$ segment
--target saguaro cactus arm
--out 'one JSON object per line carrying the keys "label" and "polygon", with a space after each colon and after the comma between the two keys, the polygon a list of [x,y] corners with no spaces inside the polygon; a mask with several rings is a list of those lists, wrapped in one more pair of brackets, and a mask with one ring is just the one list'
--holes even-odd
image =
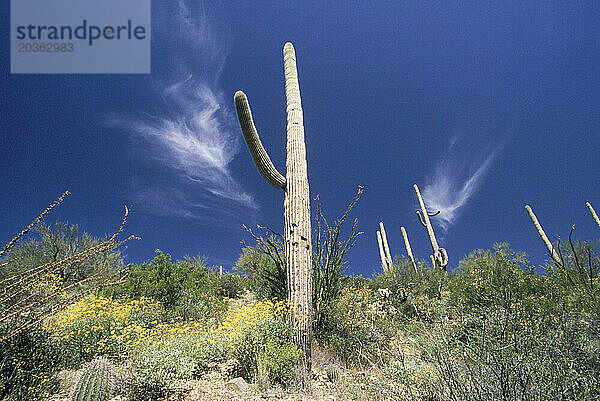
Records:
{"label": "saguaro cactus arm", "polygon": [[[417,210],[416,213],[418,217],[419,221],[423,227],[427,227],[427,225],[421,216],[421,214],[419,210]],[[437,216],[440,212],[439,209],[437,212],[433,213],[428,213],[428,216],[431,217]]]}
{"label": "saguaro cactus arm", "polygon": [[525,207],[533,224],[545,245],[553,260],[558,263],[562,263],[561,259],[555,249],[553,245],[549,240],[541,226],[536,216],[529,205],[525,205]]}
{"label": "saguaro cactus arm", "polygon": [[279,189],[285,189],[286,185],[286,178],[275,168],[261,142],[253,120],[249,104],[245,93],[241,91],[237,91],[234,97],[238,119],[243,135],[245,141],[250,152],[257,169],[263,178],[272,186]]}
{"label": "saguaro cactus arm", "polygon": [[423,226],[427,228],[428,233],[432,247],[433,251],[433,260],[435,261],[434,266],[438,266],[445,269],[447,265],[448,261],[448,257],[447,252],[444,248],[440,248],[437,242],[429,217],[439,214],[439,211],[435,213],[431,214],[428,213],[418,187],[415,183],[413,187],[415,191],[421,208],[422,214],[418,211],[417,212],[418,217],[420,222]]}
{"label": "saguaro cactus arm", "polygon": [[600,219],[596,213],[592,206],[589,202],[586,202],[586,204],[590,211],[595,221],[600,228]]}

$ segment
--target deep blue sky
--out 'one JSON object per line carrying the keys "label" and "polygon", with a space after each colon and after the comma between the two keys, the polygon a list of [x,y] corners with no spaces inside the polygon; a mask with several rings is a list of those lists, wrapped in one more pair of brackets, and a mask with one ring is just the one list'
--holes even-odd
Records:
{"label": "deep blue sky", "polygon": [[125,248],[128,261],[139,262],[152,258],[156,247],[178,258],[199,254],[208,256],[210,264],[231,267],[241,252],[240,241],[253,242],[240,225],[266,225],[280,231],[283,224],[283,193],[269,186],[258,174],[242,139],[233,108],[233,94],[240,88],[248,95],[260,136],[278,170],[285,172],[285,101],[282,47],[289,40],[296,48],[303,105],[311,196],[318,194],[329,219],[339,216],[360,185],[365,186],[365,194],[353,213],[364,232],[349,255],[350,272],[368,275],[380,270],[376,233],[379,220],[385,223],[392,254],[405,254],[399,226],[405,225],[416,257],[428,260],[431,249],[425,232],[416,219],[417,200],[411,185],[418,183],[427,203],[443,212],[433,220],[440,244],[448,250],[451,269],[472,249],[491,247],[494,242],[507,241],[516,249],[526,251],[536,265],[545,261],[545,250],[523,207],[529,202],[551,239],[566,238],[573,223],[578,238],[596,240],[600,234],[584,203],[589,200],[600,213],[600,73],[600,6],[591,2],[454,1],[304,2],[221,2],[220,6],[191,2],[162,6],[153,1],[152,75],[11,75],[9,65],[9,2],[2,3],[0,83],[0,167],[3,174],[0,238],[7,242],[66,189],[73,193],[47,220],[69,220],[96,237],[112,233],[119,226],[124,204],[132,211],[125,231],[143,237]]}

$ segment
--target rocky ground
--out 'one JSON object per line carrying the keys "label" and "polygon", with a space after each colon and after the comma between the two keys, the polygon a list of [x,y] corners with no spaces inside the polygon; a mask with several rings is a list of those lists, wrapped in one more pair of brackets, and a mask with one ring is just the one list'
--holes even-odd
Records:
{"label": "rocky ground", "polygon": [[[218,371],[207,372],[196,380],[178,381],[171,384],[166,401],[298,401],[386,400],[402,400],[397,388],[385,382],[376,371],[360,371],[345,369],[340,365],[327,359],[327,355],[317,351],[313,358],[313,367],[312,378],[309,388],[305,391],[262,386],[256,383],[248,383],[242,378],[231,378]],[[71,401],[71,394],[83,371],[75,371],[63,370],[56,376],[60,382],[59,391],[50,397],[47,401]],[[110,401],[145,401],[140,399],[134,399],[121,395],[113,397]]]}

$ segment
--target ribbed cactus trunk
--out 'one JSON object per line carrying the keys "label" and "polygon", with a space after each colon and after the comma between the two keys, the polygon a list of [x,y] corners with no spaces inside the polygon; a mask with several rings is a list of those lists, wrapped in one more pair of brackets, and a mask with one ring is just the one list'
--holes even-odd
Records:
{"label": "ribbed cactus trunk", "polygon": [[382,268],[382,270],[384,273],[388,270],[386,257],[385,252],[383,245],[381,233],[380,231],[377,231],[377,237],[379,250]]}
{"label": "ribbed cactus trunk", "polygon": [[382,243],[385,254],[386,263],[387,269],[387,271],[391,271],[393,267],[393,263],[388,243],[386,233],[383,222],[379,223],[380,228]]}
{"label": "ribbed cactus trunk", "polygon": [[562,262],[553,244],[549,240],[541,226],[536,216],[529,205],[524,205],[530,218],[539,235],[546,247],[552,259],[557,263],[561,264]]}
{"label": "ribbed cactus trunk", "polygon": [[422,211],[422,217],[418,210],[417,213],[420,222],[427,230],[433,250],[433,254],[431,257],[432,265],[434,269],[438,267],[445,270],[448,263],[448,255],[446,249],[438,246],[434,231],[429,218],[430,216],[434,216],[440,212],[429,214],[427,211],[418,187],[415,183],[413,187],[415,191]]}
{"label": "ribbed cactus trunk", "polygon": [[414,258],[407,234],[407,233],[404,227],[402,225],[401,230],[402,234],[405,245],[407,252],[408,257],[416,273],[418,273],[416,262]]}
{"label": "ribbed cactus trunk", "polygon": [[591,213],[593,218],[598,226],[600,227],[600,219],[592,206],[589,202],[586,202],[586,204]]}
{"label": "ribbed cactus trunk", "polygon": [[284,203],[285,254],[287,268],[288,302],[292,305],[294,317],[292,322],[297,330],[296,344],[305,352],[307,367],[310,367],[312,332],[312,260],[310,210],[310,198],[307,172],[306,153],[304,134],[303,117],[297,72],[295,51],[291,43],[286,43],[284,47],[284,57],[287,109],[287,140],[286,183]]}
{"label": "ribbed cactus trunk", "polygon": [[284,238],[288,301],[292,307],[292,324],[297,331],[296,343],[304,352],[306,356],[303,366],[303,373],[309,373],[311,358],[312,324],[312,254],[310,212],[310,197],[307,170],[302,108],[297,73],[295,51],[292,43],[285,43],[284,50],[285,83],[287,103],[287,143],[286,176],[281,175],[275,168],[263,146],[256,130],[246,96],[241,90],[235,93],[235,101],[238,118],[245,140],[258,171],[269,184],[276,188],[284,190]]}

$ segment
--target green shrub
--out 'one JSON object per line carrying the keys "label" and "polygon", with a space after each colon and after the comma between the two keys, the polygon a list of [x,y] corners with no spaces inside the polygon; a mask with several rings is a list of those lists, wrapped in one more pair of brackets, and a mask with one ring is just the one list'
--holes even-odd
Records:
{"label": "green shrub", "polygon": [[154,340],[150,343],[141,344],[133,358],[133,362],[135,374],[134,383],[146,383],[164,387],[176,380],[189,380],[195,378],[201,373],[209,368],[209,364],[214,364],[223,360],[225,355],[225,350],[221,348],[220,344],[207,343],[200,340],[199,335],[191,332]]}
{"label": "green shrub", "polygon": [[368,287],[357,288],[347,287],[342,292],[337,301],[326,310],[329,324],[325,329],[319,340],[333,347],[340,358],[347,362],[370,366],[384,358],[387,347],[388,339],[395,335],[397,327],[390,324],[388,312],[380,301],[380,295]]}
{"label": "green shrub", "polygon": [[534,267],[530,266],[524,254],[517,254],[505,244],[496,244],[493,250],[478,250],[473,252],[466,258],[459,263],[459,268],[450,282],[452,304],[459,308],[467,310],[504,307],[508,308],[516,302],[522,303],[530,308],[537,308],[544,307],[544,279],[536,273]]}
{"label": "green shrub", "polygon": [[92,360],[96,355],[105,355],[114,359],[126,357],[130,350],[129,344],[139,341],[146,329],[162,320],[163,312],[160,303],[144,298],[128,301],[113,301],[109,299],[91,294],[65,310],[58,313],[44,323],[44,328],[58,340],[61,347],[70,354],[69,365],[78,366],[83,362]]}
{"label": "green shrub", "polygon": [[[20,401],[29,400],[42,400],[46,398],[47,392],[53,389],[57,384],[53,378],[53,374],[61,368],[66,357],[65,351],[47,332],[42,329],[38,323],[8,339],[3,340],[0,344],[0,399]],[[7,328],[3,327],[0,330],[0,335],[4,333]]]}
{"label": "green shrub", "polygon": [[124,284],[108,289],[108,294],[132,299],[149,298],[158,301],[169,311],[185,318],[205,318],[213,315],[227,306],[220,298],[219,275],[207,267],[204,259],[200,258],[190,259],[176,263],[172,263],[170,255],[163,254],[160,250],[156,250],[157,256],[149,263],[129,266],[129,274]]}
{"label": "green shrub", "polygon": [[249,279],[248,279],[237,274],[227,273],[220,276],[219,279],[220,295],[230,298],[236,298],[240,296],[245,290],[249,285]]}
{"label": "green shrub", "polygon": [[500,400],[594,400],[600,398],[600,341],[597,321],[593,325],[577,316],[542,316],[532,314],[518,304],[508,309],[498,309],[488,312],[483,319],[480,314],[465,314],[458,320],[435,326],[423,346],[427,349],[427,358],[434,366],[442,380],[439,394],[450,394],[449,400],[462,400],[469,399],[485,401]]}
{"label": "green shrub", "polygon": [[303,352],[293,344],[293,330],[290,325],[280,319],[274,318],[269,318],[246,331],[234,346],[233,355],[238,361],[238,374],[247,379],[259,378],[268,382],[285,386],[290,384],[297,364],[304,356]]}
{"label": "green shrub", "polygon": [[246,278],[248,288],[253,291],[256,298],[260,300],[271,299],[287,300],[286,287],[286,274],[283,256],[284,250],[282,241],[271,236],[266,239],[259,240],[256,246],[252,247],[248,246],[242,249],[242,253],[236,262],[235,269],[241,272]]}
{"label": "green shrub", "polygon": [[439,269],[434,269],[422,262],[418,262],[418,268],[416,272],[409,260],[403,257],[396,259],[392,269],[376,276],[367,284],[372,290],[382,294],[381,302],[392,318],[407,320],[433,321],[447,312],[441,306],[445,301],[444,295],[447,295],[447,290],[449,278],[447,273]]}
{"label": "green shrub", "polygon": [[570,234],[568,243],[558,247],[562,263],[548,263],[545,267],[547,275],[547,291],[553,305],[562,310],[574,310],[592,314],[596,316],[600,313],[600,253],[597,246],[589,242],[573,241]]}

